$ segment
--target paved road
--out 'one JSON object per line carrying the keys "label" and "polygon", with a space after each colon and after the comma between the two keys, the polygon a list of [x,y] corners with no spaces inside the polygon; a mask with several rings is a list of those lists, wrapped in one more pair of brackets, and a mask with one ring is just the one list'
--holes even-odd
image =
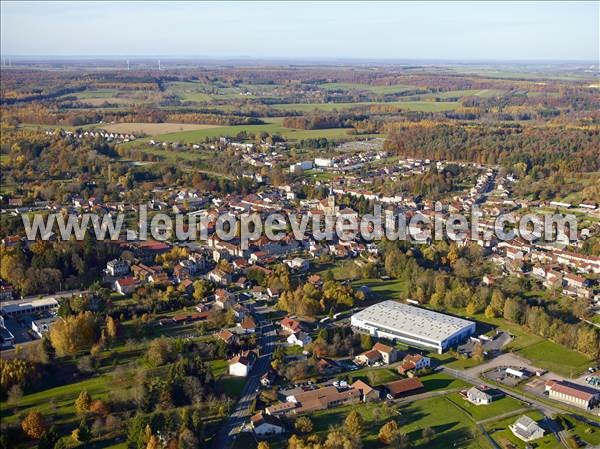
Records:
{"label": "paved road", "polygon": [[218,432],[213,445],[213,449],[228,449],[232,446],[236,439],[241,427],[247,422],[250,413],[249,408],[257,395],[257,390],[260,384],[260,378],[268,369],[271,361],[271,357],[275,348],[276,334],[275,326],[271,323],[261,323],[259,329],[261,335],[259,341],[260,355],[248,377],[239,400],[232,410],[229,416]]}

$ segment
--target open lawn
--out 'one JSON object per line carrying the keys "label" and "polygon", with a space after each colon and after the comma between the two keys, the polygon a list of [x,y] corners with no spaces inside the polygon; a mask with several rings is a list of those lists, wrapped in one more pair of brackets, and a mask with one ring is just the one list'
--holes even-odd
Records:
{"label": "open lawn", "polygon": [[385,300],[393,299],[397,300],[406,298],[408,295],[408,286],[405,281],[398,279],[387,280],[373,279],[360,279],[352,282],[353,288],[358,288],[364,285],[370,288],[370,295]]}
{"label": "open lawn", "polygon": [[534,365],[557,373],[569,377],[573,377],[584,371],[587,367],[594,363],[593,360],[576,351],[568,349],[551,341],[544,340],[526,347],[518,351],[518,354],[530,360]]}
{"label": "open lawn", "polygon": [[373,102],[343,103],[308,103],[304,104],[300,103],[292,104],[275,104],[271,106],[275,109],[287,111],[310,112],[315,110],[322,111],[328,111],[350,109],[356,107],[372,106],[376,105],[396,107],[403,110],[426,112],[439,112],[457,109],[461,107],[461,103],[452,101],[446,102],[424,101],[398,101],[394,102],[377,103]]}
{"label": "open lawn", "polygon": [[350,377],[352,378],[352,381],[361,380],[367,383],[372,386],[379,386],[386,383],[399,379],[401,377],[395,370],[388,368],[364,368],[350,373]]}
{"label": "open lawn", "polygon": [[[202,141],[207,138],[216,138],[224,136],[234,137],[243,132],[254,134],[264,132],[281,135],[287,139],[292,141],[312,138],[319,138],[323,137],[331,139],[346,138],[358,138],[363,139],[376,136],[370,135],[353,136],[348,134],[349,129],[341,128],[309,130],[286,128],[281,125],[282,118],[270,118],[265,120],[265,124],[250,125],[220,126],[209,128],[163,134],[159,136],[159,141],[189,143],[197,143]],[[145,139],[139,139],[134,142],[130,142],[124,145],[130,147],[136,147],[138,143],[151,140],[147,138]]]}
{"label": "open lawn", "polygon": [[[320,411],[310,415],[313,420],[315,431],[324,437],[331,425],[335,427],[342,425],[345,418],[351,410],[357,410],[362,416],[365,424],[362,438],[365,448],[382,448],[381,444],[378,440],[378,433],[381,426],[390,420],[396,420],[402,431],[408,434],[414,448],[441,449],[448,449],[448,442],[461,443],[459,447],[467,449],[486,449],[491,446],[481,437],[473,439],[471,432],[474,426],[471,420],[461,413],[448,414],[448,405],[444,398],[430,398],[398,407],[390,406],[380,403],[368,403]],[[422,440],[422,432],[425,427],[430,427],[436,432],[432,442],[427,443]]]}
{"label": "open lawn", "polygon": [[238,377],[226,375],[223,375],[217,382],[219,389],[228,396],[234,398],[238,398],[241,394],[246,382],[246,378],[242,377]]}
{"label": "open lawn", "polygon": [[427,391],[435,391],[448,390],[457,388],[461,388],[470,387],[469,384],[459,379],[457,379],[449,375],[442,373],[434,373],[424,376],[420,377]]}
{"label": "open lawn", "polygon": [[209,364],[213,378],[219,378],[225,374],[228,370],[228,365],[226,360],[218,359],[209,362]]}
{"label": "open lawn", "polygon": [[571,416],[565,415],[561,415],[563,423],[569,434],[574,436],[579,439],[585,441],[589,445],[593,447],[600,447],[600,428],[596,427],[595,428],[584,422],[578,420]]}
{"label": "open lawn", "polygon": [[117,123],[104,126],[104,129],[109,132],[126,133],[157,135],[178,132],[196,130],[209,129],[218,127],[218,125],[198,124],[170,123]]}
{"label": "open lawn", "polygon": [[[582,373],[589,365],[592,361],[585,355],[533,334],[529,332],[522,326],[518,324],[508,322],[502,318],[488,318],[481,314],[477,314],[466,318],[477,320],[480,331],[488,332],[484,328],[489,325],[491,327],[499,328],[510,333],[514,338],[505,349],[512,351],[525,358],[531,361],[534,366],[555,372],[566,377],[574,377]],[[460,316],[464,316],[464,311],[458,310],[451,310]]]}
{"label": "open lawn", "polygon": [[85,390],[91,395],[93,399],[101,399],[106,397],[111,390],[114,390],[114,385],[110,376],[98,376],[78,382],[75,382],[70,384],[49,389],[35,393],[24,395],[16,404],[12,405],[2,402],[0,406],[2,421],[9,422],[13,422],[17,420],[19,415],[33,411],[38,411],[47,416],[52,416],[56,424],[62,424],[70,422],[74,422],[79,419],[76,414],[74,408],[74,403],[80,392]]}
{"label": "open lawn", "polygon": [[467,401],[458,393],[452,393],[447,396],[448,400],[452,402],[462,409],[465,413],[471,417],[476,421],[486,420],[503,414],[514,412],[516,413],[519,409],[526,408],[528,406],[511,397],[507,396],[497,400],[488,405],[475,405]]}
{"label": "open lawn", "polygon": [[485,98],[489,98],[501,95],[505,92],[499,89],[467,89],[465,90],[456,90],[444,92],[439,92],[431,94],[427,94],[421,97],[441,98],[443,99],[454,98],[461,98],[465,97],[474,96]]}

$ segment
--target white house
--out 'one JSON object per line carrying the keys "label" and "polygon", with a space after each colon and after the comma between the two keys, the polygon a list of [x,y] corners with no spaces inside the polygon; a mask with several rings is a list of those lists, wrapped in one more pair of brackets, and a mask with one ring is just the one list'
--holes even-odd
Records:
{"label": "white house", "polygon": [[527,416],[523,415],[513,424],[509,426],[512,433],[518,438],[526,442],[532,441],[543,437],[545,432],[536,422]]}
{"label": "white house", "polygon": [[247,377],[253,366],[255,361],[255,356],[253,352],[247,352],[240,354],[229,360],[229,374],[233,376],[242,377]]}
{"label": "white house", "polygon": [[107,263],[105,271],[108,275],[114,277],[118,277],[123,276],[128,274],[130,270],[129,264],[125,261],[120,259],[113,259]]}
{"label": "white house", "polygon": [[32,321],[31,324],[33,332],[40,338],[45,334],[49,332],[53,324],[58,318],[57,316],[49,316],[49,317],[37,319]]}
{"label": "white house", "polygon": [[312,342],[311,338],[307,333],[303,332],[299,332],[297,333],[292,333],[287,339],[288,344],[292,346],[297,346],[304,347]]}
{"label": "white house", "polygon": [[468,401],[476,405],[486,405],[490,404],[493,400],[493,396],[482,389],[475,387],[473,387],[466,391],[466,397]]}
{"label": "white house", "polygon": [[262,437],[272,435],[278,435],[284,433],[285,429],[282,424],[280,420],[276,417],[272,415],[263,415],[261,411],[251,417],[250,420],[252,428],[255,434]]}
{"label": "white house", "polygon": [[309,269],[309,262],[303,258],[297,257],[290,260],[285,260],[284,262],[291,268],[298,271],[305,271]]}
{"label": "white house", "polygon": [[126,278],[120,279],[115,282],[114,287],[115,291],[122,295],[127,295],[135,291],[139,284],[138,280],[132,277],[128,277]]}

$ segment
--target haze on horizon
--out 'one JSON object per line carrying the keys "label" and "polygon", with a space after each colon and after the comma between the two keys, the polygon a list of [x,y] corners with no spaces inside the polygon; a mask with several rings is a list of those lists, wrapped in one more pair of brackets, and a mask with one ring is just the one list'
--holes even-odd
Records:
{"label": "haze on horizon", "polygon": [[278,2],[30,2],[1,1],[2,54],[45,57],[86,56],[153,56],[218,58],[351,59],[387,59],[531,61],[588,61],[598,64],[600,51],[600,2],[397,2],[329,2],[323,3],[301,2],[290,3]]}

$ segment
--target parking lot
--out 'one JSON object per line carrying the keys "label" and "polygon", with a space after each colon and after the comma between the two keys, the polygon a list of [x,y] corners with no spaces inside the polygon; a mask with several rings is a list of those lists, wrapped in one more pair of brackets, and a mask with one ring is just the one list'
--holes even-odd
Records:
{"label": "parking lot", "polygon": [[[484,376],[489,379],[507,386],[514,387],[520,383],[535,376],[535,373],[530,372],[526,368],[522,367],[514,367],[498,366],[484,373]],[[524,372],[525,376],[521,377],[506,372],[508,367],[518,371]]]}
{"label": "parking lot", "polygon": [[481,343],[483,348],[487,355],[493,357],[500,354],[502,352],[502,348],[510,342],[512,338],[509,334],[503,331],[500,331],[488,340],[480,338],[472,337],[465,343],[456,349],[459,353],[470,357],[473,351],[473,349],[476,343]]}

